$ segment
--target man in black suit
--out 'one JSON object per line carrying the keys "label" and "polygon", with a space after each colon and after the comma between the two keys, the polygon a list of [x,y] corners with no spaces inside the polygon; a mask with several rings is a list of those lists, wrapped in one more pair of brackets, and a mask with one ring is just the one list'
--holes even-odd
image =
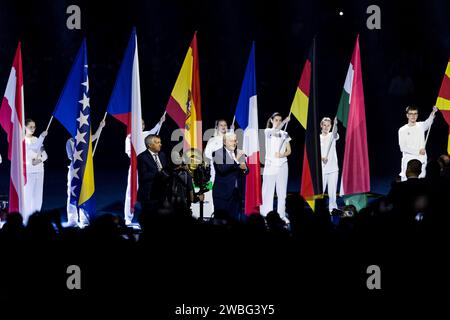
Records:
{"label": "man in black suit", "polygon": [[427,186],[427,179],[419,179],[422,169],[422,162],[416,159],[411,159],[407,164],[406,173],[407,181],[397,182],[393,184],[387,197],[392,203],[394,207],[394,211],[401,222],[412,222],[416,218],[421,218],[416,216],[418,213],[422,213],[428,205],[428,200],[429,194]]}
{"label": "man in black suit", "polygon": [[138,181],[139,185],[138,192],[138,199],[141,203],[144,212],[150,212],[159,209],[162,205],[166,195],[167,187],[168,175],[166,171],[167,162],[164,153],[160,152],[162,146],[160,137],[154,134],[150,134],[145,139],[145,143],[147,150],[138,155],[137,159]]}
{"label": "man in black suit", "polygon": [[215,212],[217,210],[223,210],[228,212],[230,218],[240,221],[242,218],[242,201],[244,177],[249,171],[245,161],[245,153],[241,150],[237,150],[237,136],[233,133],[228,133],[224,135],[224,146],[213,153],[214,161],[214,166],[216,174],[213,189],[213,199]]}

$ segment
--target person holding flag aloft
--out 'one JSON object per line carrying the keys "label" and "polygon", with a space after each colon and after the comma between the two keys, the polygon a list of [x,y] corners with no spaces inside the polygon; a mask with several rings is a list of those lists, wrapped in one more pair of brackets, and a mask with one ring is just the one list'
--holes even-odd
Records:
{"label": "person holding flag aloft", "polygon": [[44,168],[44,161],[46,161],[48,157],[43,145],[44,138],[47,136],[47,131],[43,131],[39,137],[33,136],[36,129],[36,123],[31,119],[25,119],[25,135],[26,157],[26,163],[27,181],[24,187],[25,203],[25,207],[22,213],[23,215],[23,222],[26,224],[30,215],[41,210],[43,198]]}
{"label": "person holding flag aloft", "polygon": [[265,136],[265,165],[263,174],[262,195],[262,204],[260,208],[261,215],[265,217],[269,212],[273,210],[273,202],[275,189],[277,194],[277,212],[286,223],[290,223],[286,216],[285,203],[287,190],[288,176],[288,163],[287,158],[291,153],[290,138],[286,131],[282,130],[284,124],[291,120],[289,116],[283,121],[280,113],[276,112],[268,119],[266,129],[264,130]]}
{"label": "person holding flag aloft", "polygon": [[418,114],[418,108],[414,106],[408,106],[406,109],[406,116],[409,122],[403,126],[398,130],[399,144],[402,153],[401,170],[400,174],[402,182],[406,180],[406,171],[407,163],[414,158],[422,162],[422,171],[419,178],[425,177],[426,173],[427,156],[425,148],[427,142],[427,138],[425,138],[425,132],[430,130],[432,124],[436,113],[438,110],[435,105],[430,115],[426,121],[422,122],[417,122]]}
{"label": "person holding flag aloft", "polygon": [[[336,148],[336,142],[339,138],[337,122],[337,118],[335,116],[333,128],[330,117],[324,117],[320,123],[321,131],[320,138],[322,173],[323,191],[324,193],[328,186],[329,208],[330,214],[333,209],[337,209],[336,196],[339,171]],[[331,127],[332,129],[330,134]]]}
{"label": "person holding flag aloft", "polygon": [[[130,182],[130,178],[131,164],[128,172],[127,185],[125,201],[124,208],[124,216],[126,225],[130,225],[132,222],[134,214],[131,211],[131,195]],[[143,136],[144,140],[149,134],[155,134],[159,133],[160,128],[165,120],[165,112],[159,122],[149,131],[145,131],[145,123],[142,118],[142,126]],[[125,140],[125,152],[131,159],[131,134],[128,134]]]}

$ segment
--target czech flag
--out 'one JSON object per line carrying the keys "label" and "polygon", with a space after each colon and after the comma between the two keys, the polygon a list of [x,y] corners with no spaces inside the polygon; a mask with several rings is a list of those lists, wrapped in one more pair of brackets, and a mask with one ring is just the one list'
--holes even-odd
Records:
{"label": "czech flag", "polygon": [[127,134],[130,134],[131,140],[131,170],[130,183],[131,191],[130,212],[134,212],[134,208],[137,198],[137,155],[146,150],[142,128],[141,102],[140,85],[137,38],[135,28],[133,28],[128,44],[115,84],[107,109],[108,113],[123,123],[127,126]]}

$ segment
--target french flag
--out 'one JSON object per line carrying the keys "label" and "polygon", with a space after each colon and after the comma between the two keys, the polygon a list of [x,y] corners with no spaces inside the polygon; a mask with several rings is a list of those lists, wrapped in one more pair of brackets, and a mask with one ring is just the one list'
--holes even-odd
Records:
{"label": "french flag", "polygon": [[235,120],[244,132],[243,139],[243,149],[247,157],[247,164],[249,168],[249,173],[246,177],[245,196],[245,204],[244,213],[248,215],[260,212],[260,206],[262,203],[261,186],[259,140],[258,135],[258,118],[257,99],[256,86],[255,63],[255,47],[253,42],[240,93],[235,115]]}
{"label": "french flag", "polygon": [[137,37],[135,28],[133,28],[128,44],[115,84],[107,109],[108,113],[123,123],[127,126],[127,132],[131,137],[131,160],[130,183],[131,192],[130,211],[134,213],[134,208],[137,198],[137,155],[146,150],[142,128],[141,102],[139,65],[137,47]]}
{"label": "french flag", "polygon": [[9,212],[22,212],[24,208],[24,186],[26,182],[25,150],[24,129],[24,117],[23,82],[21,48],[21,43],[19,42],[5,92],[0,109],[0,125],[7,134],[8,146],[8,158],[11,162],[10,175],[9,202]]}

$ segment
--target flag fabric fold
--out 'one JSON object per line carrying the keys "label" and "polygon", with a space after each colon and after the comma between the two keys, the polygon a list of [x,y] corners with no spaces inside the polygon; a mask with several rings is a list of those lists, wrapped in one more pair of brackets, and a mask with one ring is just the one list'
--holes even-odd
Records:
{"label": "flag fabric fold", "polygon": [[200,89],[199,62],[196,33],[195,33],[183,63],[179,74],[166,107],[166,112],[184,132],[184,150],[195,149],[202,151],[202,125],[201,108]]}
{"label": "flag fabric fold", "polygon": [[71,165],[73,169],[70,183],[71,193],[70,202],[75,206],[84,210],[90,220],[94,217],[96,212],[95,191],[94,170],[92,152],[92,142],[90,108],[90,99],[86,40],[84,39],[78,52],[55,109],[53,115],[66,129],[74,140],[74,153]]}
{"label": "flag fabric fold", "polygon": [[298,120],[305,130],[305,139],[303,161],[301,183],[300,193],[308,203],[313,210],[315,209],[314,200],[322,195],[322,174],[321,169],[320,146],[319,134],[320,134],[319,122],[317,114],[317,108],[314,93],[316,89],[315,84],[314,66],[315,60],[315,39],[310,50],[309,55],[305,63],[297,89],[291,107],[291,114]]}
{"label": "flag fabric fold", "polygon": [[[358,35],[352,56],[341,97],[337,115],[339,119],[346,128],[345,149],[341,180],[340,196],[345,195],[366,193],[370,191],[370,175],[368,153],[365,107],[361,63],[359,41],[359,35]],[[365,204],[357,205],[358,211]]]}
{"label": "flag fabric fold", "polygon": [[130,193],[131,197],[130,206],[130,212],[134,213],[134,209],[137,199],[137,156],[146,150],[142,128],[141,94],[140,89],[140,80],[138,54],[137,37],[135,28],[133,28],[124,57],[122,61],[108,105],[107,112],[127,126],[127,134],[130,134],[131,149],[130,160]]}
{"label": "flag fabric fold", "polygon": [[447,152],[450,156],[450,59],[449,60],[445,72],[442,83],[437,100],[436,106],[441,112],[444,118],[449,126]]}
{"label": "flag fabric fold", "polygon": [[24,200],[24,186],[26,183],[26,166],[25,155],[26,157],[24,134],[24,122],[25,118],[24,109],[23,84],[22,59],[21,52],[21,43],[19,42],[15,55],[11,71],[9,76],[5,93],[0,106],[0,125],[6,133],[8,144],[8,158],[11,162],[10,175],[9,198],[9,212],[17,212],[22,213],[25,205]]}
{"label": "flag fabric fold", "polygon": [[260,205],[262,204],[261,185],[260,162],[260,155],[258,131],[258,114],[257,101],[256,82],[255,59],[255,46],[253,42],[247,65],[236,109],[235,116],[236,121],[240,128],[244,131],[243,138],[243,150],[247,157],[247,164],[249,169],[249,173],[246,177],[245,190],[245,200],[244,213],[248,215],[260,212]]}

